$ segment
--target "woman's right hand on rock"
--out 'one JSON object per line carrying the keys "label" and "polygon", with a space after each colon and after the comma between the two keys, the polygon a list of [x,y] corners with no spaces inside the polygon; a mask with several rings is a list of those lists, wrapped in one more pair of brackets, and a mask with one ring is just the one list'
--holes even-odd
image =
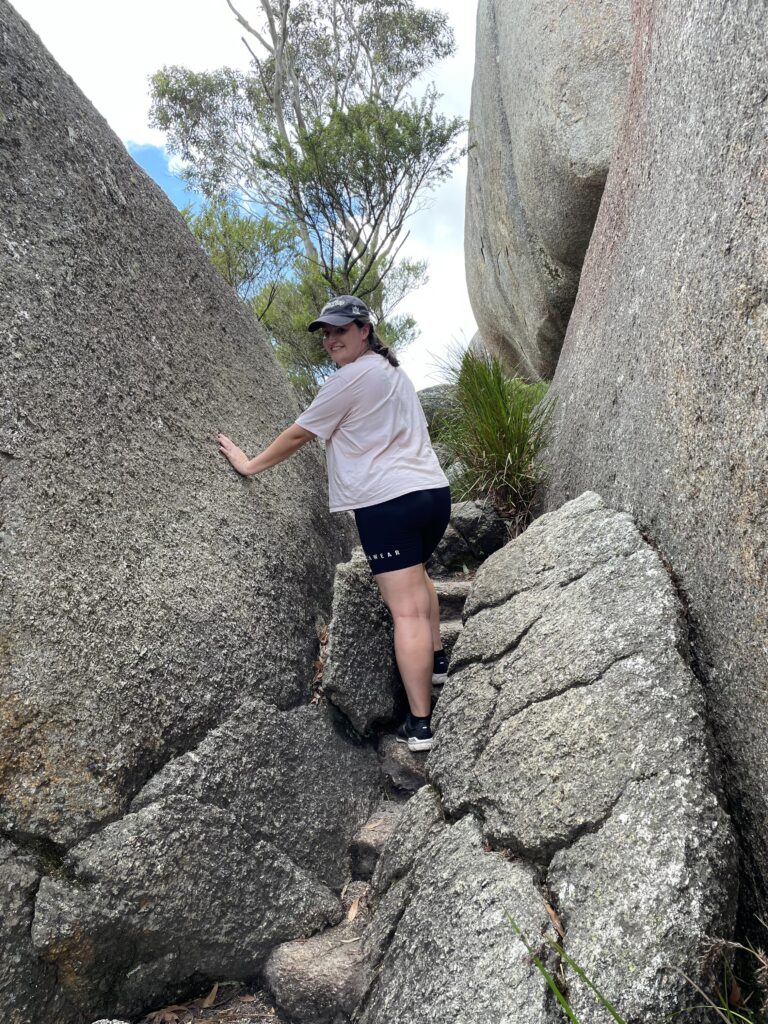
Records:
{"label": "woman's right hand on rock", "polygon": [[242,475],[248,475],[247,470],[249,459],[242,450],[238,447],[223,433],[219,432],[217,438],[220,453],[226,458],[237,472]]}

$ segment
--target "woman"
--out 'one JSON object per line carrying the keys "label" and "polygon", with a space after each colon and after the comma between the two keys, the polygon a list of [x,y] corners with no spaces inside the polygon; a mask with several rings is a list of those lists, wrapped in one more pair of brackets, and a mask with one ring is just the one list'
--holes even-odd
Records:
{"label": "woman", "polygon": [[374,333],[370,310],[358,297],[343,295],[328,302],[308,330],[322,330],[324,348],[339,368],[324,384],[310,407],[262,453],[250,460],[226,435],[218,434],[219,450],[242,476],[261,473],[289,457],[309,441],[319,437],[325,441],[331,512],[353,510],[364,550],[382,596],[393,617],[396,659],[411,710],[396,736],[412,750],[427,750],[432,746],[431,695],[433,675],[444,676],[448,666],[440,641],[438,600],[424,566],[443,535],[450,516],[450,490],[431,445],[425,418],[412,383],[400,368],[396,358]]}

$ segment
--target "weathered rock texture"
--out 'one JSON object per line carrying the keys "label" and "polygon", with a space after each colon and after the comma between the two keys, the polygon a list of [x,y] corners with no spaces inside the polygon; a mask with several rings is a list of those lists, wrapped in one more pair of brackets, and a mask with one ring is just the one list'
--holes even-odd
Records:
{"label": "weathered rock texture", "polygon": [[292,1024],[334,1024],[349,1020],[362,995],[365,978],[362,938],[368,916],[359,912],[353,920],[344,922],[308,939],[283,944],[274,950],[265,967],[264,978],[279,1008]]}
{"label": "weathered rock texture", "polygon": [[545,505],[551,509],[588,487],[599,491],[611,504],[630,512],[665,556],[688,604],[694,651],[726,769],[726,783],[747,856],[744,871],[754,877],[745,905],[746,920],[768,914],[768,487],[768,216],[765,78],[768,56],[764,6],[741,0],[725,6],[715,0],[636,5],[637,32],[627,112],[581,282],[578,299],[552,390],[557,402]]}
{"label": "weathered rock texture", "polygon": [[351,742],[348,727],[322,705],[283,711],[259,700],[243,704],[234,716],[209,734],[196,749],[174,760],[152,778],[132,802],[131,809],[135,811],[172,796],[189,796],[200,803],[198,814],[204,817],[206,805],[216,805],[229,811],[244,830],[256,838],[269,841],[296,864],[332,888],[340,889],[350,876],[348,846],[359,825],[368,818],[380,794],[378,763],[374,749]]}
{"label": "weathered rock texture", "polygon": [[624,104],[631,41],[630,0],[584,0],[558,5],[539,0],[509,4],[496,0],[480,0],[477,19],[476,58],[472,97],[465,242],[468,289],[478,326],[487,349],[502,355],[529,379],[552,377],[575,297],[580,271],[598,208]]}
{"label": "weathered rock texture", "polygon": [[450,521],[445,533],[429,563],[430,574],[435,575],[476,569],[482,561],[508,541],[509,535],[505,522],[490,504],[477,501],[462,501],[452,504]]}
{"label": "weathered rock texture", "polygon": [[480,829],[471,814],[451,828],[442,823],[437,795],[426,786],[408,805],[390,852],[388,847],[373,879],[379,901],[376,917],[365,938],[367,956],[369,988],[362,1004],[361,1024],[405,1024],[417,1018],[425,1024],[485,1024],[492,1019],[511,1024],[542,1024],[554,1021],[548,1012],[548,988],[521,944],[516,939],[507,915],[513,915],[523,930],[537,941],[549,922],[532,868],[484,849]]}
{"label": "weathered rock texture", "polygon": [[[728,817],[720,805],[712,775],[702,689],[687,664],[686,620],[667,571],[627,515],[607,509],[597,495],[588,493],[539,521],[483,564],[465,607],[466,623],[455,649],[452,670],[435,713],[436,742],[427,760],[428,785],[410,801],[371,881],[378,904],[367,944],[371,986],[362,1020],[405,1020],[407,1001],[417,998],[417,978],[435,1000],[425,999],[429,1021],[490,1020],[484,992],[492,999],[493,1018],[511,1022],[561,1019],[519,962],[506,911],[536,945],[550,902],[565,926],[565,947],[629,1021],[657,1021],[689,1004],[692,993],[675,967],[699,979],[706,936],[730,936],[736,908],[736,849]],[[587,990],[570,978],[570,998],[584,1024],[598,1024],[604,1017]]]}
{"label": "weathered rock texture", "polygon": [[277,944],[337,922],[342,914],[338,899],[269,842],[256,840],[240,826],[231,812],[209,805],[201,816],[199,804],[188,797],[170,797],[126,816],[74,847],[65,858],[66,878],[44,877],[38,893],[32,935],[36,949],[55,962],[63,988],[77,1005],[90,1008],[92,1016],[110,1012],[111,1006],[130,1016],[163,997],[170,999],[205,979],[251,977]]}
{"label": "weathered rock texture", "polygon": [[34,913],[35,898],[42,873],[42,865],[38,857],[19,851],[10,843],[0,839],[0,997],[3,1009],[3,1019],[10,1024],[27,1024],[31,1022],[54,1021],[58,1024],[77,1024],[81,1019],[76,1009],[67,1004],[63,991],[56,986],[56,972],[52,965],[41,961],[32,945],[30,932]]}
{"label": "weathered rock texture", "polygon": [[395,830],[404,806],[391,800],[376,808],[369,821],[367,821],[355,835],[350,846],[353,878],[370,880],[382,852],[386,847]]}
{"label": "weathered rock texture", "polygon": [[430,433],[439,427],[441,418],[449,411],[452,397],[455,389],[451,384],[442,384],[423,389],[418,392],[418,396],[427,421]]}
{"label": "weathered rock texture", "polygon": [[[254,451],[292,420],[297,410],[265,336],[206,260],[178,215],[5,0],[0,0],[0,380],[0,498],[3,513],[0,554],[0,830],[24,848],[66,853],[64,872],[43,877],[37,899],[31,872],[52,869],[20,857],[5,869],[26,874],[8,920],[19,942],[17,965],[28,955],[21,934],[34,913],[34,941],[87,1019],[133,1007],[193,970],[216,978],[251,972],[272,945],[317,927],[336,913],[337,903],[324,882],[337,883],[338,864],[321,864],[322,856],[336,857],[344,836],[319,843],[318,831],[338,832],[340,813],[360,808],[360,825],[370,810],[371,757],[316,720],[295,744],[305,754],[311,738],[326,748],[314,758],[335,810],[316,795],[292,811],[316,816],[313,855],[287,807],[300,770],[285,757],[281,776],[265,755],[265,771],[274,770],[270,831],[260,818],[262,777],[254,777],[250,798],[207,740],[227,720],[246,737],[250,712],[254,733],[265,736],[264,718],[309,700],[319,621],[327,619],[334,566],[346,552],[346,519],[330,523],[320,453],[309,449],[266,476],[247,482],[235,475],[215,449],[214,432],[220,428]],[[39,991],[19,1018],[38,1021],[43,1013],[53,969],[39,964],[23,968]],[[125,818],[131,799],[169,761],[157,786],[163,795]],[[197,746],[204,754],[194,781],[181,754]],[[358,797],[350,791],[359,780],[368,780]]]}
{"label": "weathered rock texture", "polygon": [[391,616],[381,598],[362,548],[355,548],[351,560],[338,566],[335,579],[331,620],[328,632],[328,646],[323,675],[323,689],[329,700],[339,708],[361,735],[369,733],[375,725],[394,721],[405,714],[407,707],[405,694],[394,657],[394,630]]}

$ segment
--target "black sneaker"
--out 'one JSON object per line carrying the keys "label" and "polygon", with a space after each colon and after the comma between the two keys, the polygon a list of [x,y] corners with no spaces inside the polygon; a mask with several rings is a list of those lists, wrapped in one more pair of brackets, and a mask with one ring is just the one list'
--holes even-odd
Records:
{"label": "black sneaker", "polygon": [[443,686],[447,679],[448,665],[447,658],[443,650],[434,653],[432,684],[436,686]]}
{"label": "black sneaker", "polygon": [[405,721],[398,729],[396,733],[397,742],[407,743],[409,750],[418,752],[431,749],[433,742],[433,735],[429,719],[415,719],[409,714]]}

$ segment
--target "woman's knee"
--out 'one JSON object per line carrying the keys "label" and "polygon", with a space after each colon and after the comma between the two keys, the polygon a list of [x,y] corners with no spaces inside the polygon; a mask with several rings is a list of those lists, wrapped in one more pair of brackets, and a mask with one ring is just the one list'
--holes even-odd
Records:
{"label": "woman's knee", "polygon": [[[417,574],[412,573],[407,577],[397,579],[394,574],[382,574],[377,577],[377,582],[383,599],[394,619],[430,618],[431,596],[423,571]],[[386,579],[386,575],[390,575],[390,579]]]}
{"label": "woman's knee", "polygon": [[393,606],[388,606],[395,624],[400,620],[406,621],[420,619],[430,620],[430,603],[428,599],[419,599],[421,600],[404,601]]}

